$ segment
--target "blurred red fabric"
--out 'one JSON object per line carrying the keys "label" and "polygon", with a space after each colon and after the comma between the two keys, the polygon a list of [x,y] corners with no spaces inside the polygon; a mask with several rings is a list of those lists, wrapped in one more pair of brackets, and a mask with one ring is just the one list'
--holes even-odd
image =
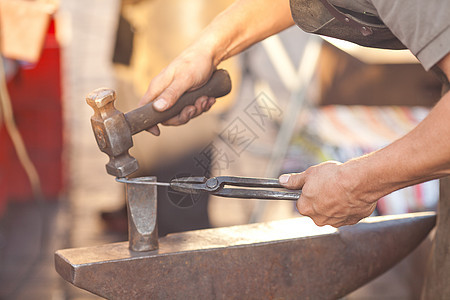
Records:
{"label": "blurred red fabric", "polygon": [[[64,179],[62,155],[63,151],[63,111],[61,95],[60,56],[60,49],[55,34],[55,24],[53,20],[49,27],[41,57],[37,64],[32,65],[24,63],[20,67],[18,72],[7,83],[14,112],[14,118],[21,134],[28,152],[39,174],[44,195],[47,199],[57,199],[64,187]],[[0,127],[0,217],[3,213],[9,201],[28,201],[34,199],[30,183],[22,166],[19,161],[10,138],[7,133],[3,123]]]}

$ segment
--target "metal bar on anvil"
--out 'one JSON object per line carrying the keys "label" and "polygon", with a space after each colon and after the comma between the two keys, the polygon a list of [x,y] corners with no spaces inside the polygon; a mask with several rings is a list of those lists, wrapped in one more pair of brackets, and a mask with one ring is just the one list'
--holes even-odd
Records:
{"label": "metal bar on anvil", "polygon": [[255,224],[193,231],[169,235],[159,240],[160,249],[149,252],[134,252],[129,250],[127,242],[85,248],[58,250],[55,255],[56,270],[63,278],[76,286],[108,299],[248,299],[282,298],[287,299],[333,299],[342,297],[389,269],[414,249],[427,235],[434,226],[436,218],[435,213],[415,213],[395,216],[368,218],[355,225],[336,229],[328,226],[318,227],[308,218],[299,218]]}

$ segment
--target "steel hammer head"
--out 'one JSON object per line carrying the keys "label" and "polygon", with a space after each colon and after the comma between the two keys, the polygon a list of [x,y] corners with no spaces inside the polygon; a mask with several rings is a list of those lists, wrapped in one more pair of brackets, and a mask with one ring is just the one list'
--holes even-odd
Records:
{"label": "steel hammer head", "polygon": [[133,145],[132,136],[129,125],[123,113],[117,110],[114,106],[114,102],[116,99],[115,91],[111,89],[101,88],[93,91],[87,96],[86,101],[94,110],[94,114],[91,118],[91,122],[95,137],[100,150],[108,155],[110,159],[106,166],[107,173],[117,177],[124,177],[136,171],[139,167],[136,159],[131,156],[128,151]]}

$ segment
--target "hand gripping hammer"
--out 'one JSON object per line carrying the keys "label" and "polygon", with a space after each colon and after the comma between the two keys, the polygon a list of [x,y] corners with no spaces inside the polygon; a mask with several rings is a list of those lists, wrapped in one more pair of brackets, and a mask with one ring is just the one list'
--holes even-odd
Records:
{"label": "hand gripping hammer", "polygon": [[213,74],[209,81],[199,89],[183,94],[171,108],[163,112],[155,111],[151,102],[125,114],[114,108],[114,103],[116,99],[116,95],[114,90],[103,88],[98,89],[92,92],[87,96],[86,101],[94,109],[94,114],[91,118],[91,122],[95,137],[100,150],[108,155],[110,159],[106,166],[107,173],[117,177],[125,177],[138,169],[138,161],[128,153],[129,149],[133,146],[132,135],[150,128],[159,123],[163,122],[180,113],[183,108],[188,105],[193,105],[198,97],[205,96],[218,98],[227,95],[231,89],[231,81],[228,73],[224,70],[217,70]]}

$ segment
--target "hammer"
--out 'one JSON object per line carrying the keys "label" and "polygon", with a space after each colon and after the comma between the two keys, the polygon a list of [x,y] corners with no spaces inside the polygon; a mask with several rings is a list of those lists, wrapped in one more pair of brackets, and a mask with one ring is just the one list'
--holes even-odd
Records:
{"label": "hammer", "polygon": [[154,109],[152,103],[149,103],[125,114],[121,112],[114,107],[114,103],[116,99],[116,95],[114,90],[104,88],[96,89],[87,96],[86,101],[94,110],[94,114],[91,118],[91,122],[95,137],[100,150],[108,155],[110,159],[106,166],[107,173],[117,177],[125,177],[139,169],[137,160],[128,153],[129,149],[133,146],[132,135],[148,129],[159,123],[163,122],[179,114],[185,106],[193,105],[199,97],[204,96],[217,98],[227,95],[231,89],[231,81],[228,72],[224,70],[217,70],[213,74],[209,81],[205,85],[194,91],[184,93],[171,108],[163,112],[159,112]]}

